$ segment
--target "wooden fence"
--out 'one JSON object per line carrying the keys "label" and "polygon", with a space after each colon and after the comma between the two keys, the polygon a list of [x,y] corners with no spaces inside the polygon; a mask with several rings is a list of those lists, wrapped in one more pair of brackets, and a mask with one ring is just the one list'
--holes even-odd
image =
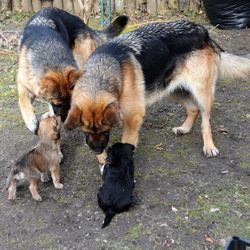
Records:
{"label": "wooden fence", "polygon": [[[201,9],[201,5],[202,0],[112,0],[112,11],[116,13],[125,13],[131,16],[143,13],[146,13],[154,15],[158,14],[163,15],[175,11],[189,13],[198,13]],[[64,10],[73,12],[77,14],[80,12],[79,0],[0,0],[0,6],[1,10],[6,11],[6,10],[13,11],[34,12],[38,11],[42,8],[50,6],[56,7]],[[93,11],[95,13],[99,13],[99,0],[95,0],[95,3]],[[83,2],[87,0],[81,0]]]}

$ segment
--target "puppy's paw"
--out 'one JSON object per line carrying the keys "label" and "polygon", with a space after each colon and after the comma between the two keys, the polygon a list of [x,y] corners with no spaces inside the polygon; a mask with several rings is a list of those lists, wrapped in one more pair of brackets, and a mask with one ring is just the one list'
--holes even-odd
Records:
{"label": "puppy's paw", "polygon": [[214,157],[219,155],[219,150],[214,146],[209,146],[211,147],[205,146],[203,148],[204,155],[207,157]]}
{"label": "puppy's paw", "polygon": [[8,196],[8,199],[11,200],[15,200],[16,198],[16,194],[14,192],[10,192]]}
{"label": "puppy's paw", "polygon": [[58,189],[63,189],[63,185],[64,186],[62,183],[61,183],[54,184],[55,188]]}
{"label": "puppy's paw", "polygon": [[173,131],[175,135],[181,135],[189,133],[190,131],[191,130],[180,127],[175,127],[171,130]]}
{"label": "puppy's paw", "polygon": [[33,195],[33,199],[40,202],[42,201],[42,197],[38,194],[37,195]]}
{"label": "puppy's paw", "polygon": [[29,119],[25,120],[25,123],[27,127],[31,132],[36,133],[39,125],[39,123],[36,117],[35,116],[31,118],[27,118]]}
{"label": "puppy's paw", "polygon": [[45,119],[51,116],[52,114],[49,112],[47,112],[43,114],[41,118],[42,119],[40,120]]}

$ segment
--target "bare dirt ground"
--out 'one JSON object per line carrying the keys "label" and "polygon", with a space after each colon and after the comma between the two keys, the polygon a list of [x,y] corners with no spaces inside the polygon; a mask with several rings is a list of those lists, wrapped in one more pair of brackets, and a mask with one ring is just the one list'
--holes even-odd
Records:
{"label": "bare dirt ground", "polygon": [[[109,227],[101,230],[101,224],[104,216],[97,203],[96,192],[102,181],[95,156],[84,144],[84,138],[78,130],[70,132],[62,132],[62,148],[65,158],[61,166],[62,178],[64,189],[60,191],[54,189],[52,183],[43,183],[39,186],[43,200],[40,204],[32,199],[27,186],[19,186],[17,198],[14,202],[8,201],[6,191],[0,194],[0,249],[106,249],[221,249],[230,236],[235,235],[250,239],[250,136],[249,132],[250,122],[250,78],[245,81],[221,81],[217,83],[216,98],[212,115],[212,128],[215,142],[220,151],[220,156],[211,159],[205,158],[202,154],[202,142],[199,119],[189,135],[175,137],[170,129],[181,123],[186,113],[177,105],[164,100],[149,108],[141,133],[140,141],[135,156],[135,173],[136,183],[134,193],[134,205],[128,212],[115,216]],[[0,188],[4,188],[6,178],[14,161],[36,143],[36,137],[30,133],[23,123],[18,106],[15,80],[17,65],[16,40],[12,37],[16,32],[20,32],[23,25],[23,16],[1,17],[2,46],[0,54]],[[238,53],[250,52],[250,29],[231,31],[220,31],[208,25],[212,37],[227,51]],[[40,117],[46,110],[47,106],[36,103],[36,109]],[[111,143],[119,141],[121,130],[113,131]]]}

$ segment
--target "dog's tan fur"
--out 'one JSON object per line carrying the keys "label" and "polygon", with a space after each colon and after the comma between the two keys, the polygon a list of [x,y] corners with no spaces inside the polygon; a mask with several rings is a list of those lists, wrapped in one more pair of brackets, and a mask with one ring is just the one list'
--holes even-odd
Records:
{"label": "dog's tan fur", "polygon": [[20,159],[12,169],[7,181],[6,187],[8,190],[8,197],[11,201],[16,198],[16,188],[17,180],[22,179],[26,179],[29,183],[29,188],[33,198],[37,201],[41,201],[42,199],[38,192],[38,185],[40,177],[42,181],[46,181],[47,177],[47,171],[50,170],[53,181],[55,188],[59,189],[63,189],[63,184],[60,183],[60,147],[59,143],[60,133],[60,116],[50,116],[52,117],[47,117],[41,120],[40,125],[38,130],[39,142],[36,147],[29,152]]}
{"label": "dog's tan fur", "polygon": [[74,45],[72,49],[73,54],[78,66],[80,70],[82,70],[84,65],[88,58],[98,46],[90,34],[86,35],[85,36],[85,37],[79,35],[77,39],[74,41]]}

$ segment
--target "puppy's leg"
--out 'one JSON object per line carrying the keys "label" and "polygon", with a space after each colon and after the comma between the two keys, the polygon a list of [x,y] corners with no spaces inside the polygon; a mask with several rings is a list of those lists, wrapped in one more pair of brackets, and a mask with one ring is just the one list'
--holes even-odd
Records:
{"label": "puppy's leg", "polygon": [[38,179],[35,178],[31,178],[30,181],[29,189],[31,193],[34,200],[38,201],[42,201],[42,199],[38,192]]}
{"label": "puppy's leg", "polygon": [[63,155],[61,151],[61,144],[59,139],[57,142],[57,144],[59,155],[59,163],[62,163],[64,155],[63,157]]}
{"label": "puppy's leg", "polygon": [[49,182],[48,172],[47,171],[42,173],[41,174],[41,181],[44,182]]}
{"label": "puppy's leg", "polygon": [[16,180],[12,178],[12,179],[9,185],[8,190],[8,198],[9,200],[13,200],[16,199]]}
{"label": "puppy's leg", "polygon": [[34,112],[34,110],[32,104],[32,103],[35,97],[26,87],[21,84],[18,84],[19,101],[19,105],[23,119],[27,127],[30,131],[34,133],[37,131],[38,125],[38,121]]}
{"label": "puppy's leg", "polygon": [[186,98],[182,100],[180,99],[176,100],[180,103],[185,107],[187,112],[187,116],[185,120],[181,126],[173,128],[173,131],[176,135],[181,134],[185,134],[189,133],[191,129],[199,114],[199,110],[198,106],[192,98],[190,97],[191,98]]}
{"label": "puppy's leg", "polygon": [[63,184],[61,183],[60,182],[60,166],[58,165],[51,168],[51,173],[53,181],[54,187],[57,189],[61,189],[63,188]]}

